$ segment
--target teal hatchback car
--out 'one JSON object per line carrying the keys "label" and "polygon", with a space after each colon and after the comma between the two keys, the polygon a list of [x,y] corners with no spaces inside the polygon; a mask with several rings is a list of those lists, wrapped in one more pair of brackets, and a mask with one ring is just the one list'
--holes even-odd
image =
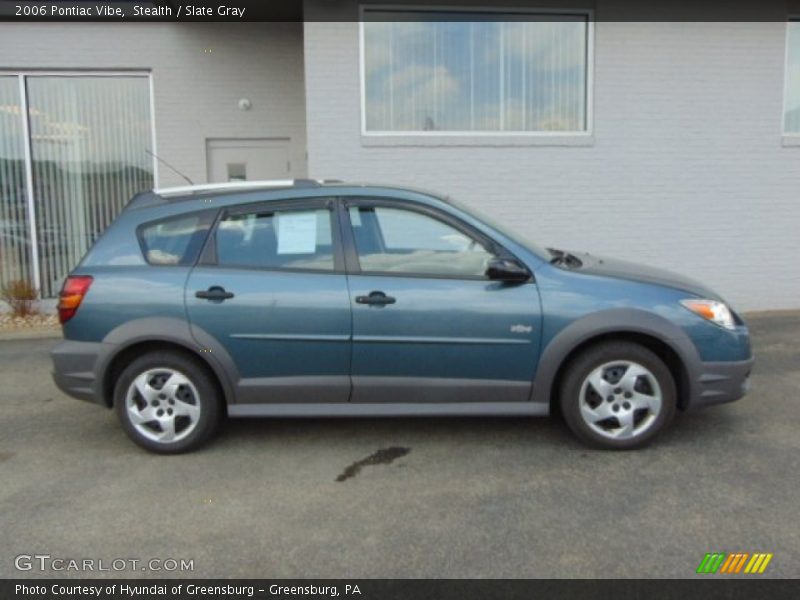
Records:
{"label": "teal hatchback car", "polygon": [[670,422],[676,411],[736,400],[746,392],[753,360],[746,325],[716,293],[699,283],[668,272],[586,254],[541,248],[442,196],[412,189],[308,180],[247,182],[164,189],[137,195],[65,280],[58,307],[65,339],[52,350],[55,383],[67,394],[115,409],[125,431],[138,444],[154,452],[173,453],[195,449],[212,435],[221,417],[300,417],[516,415],[537,416],[559,411],[580,440],[602,448],[625,449],[645,445]]}

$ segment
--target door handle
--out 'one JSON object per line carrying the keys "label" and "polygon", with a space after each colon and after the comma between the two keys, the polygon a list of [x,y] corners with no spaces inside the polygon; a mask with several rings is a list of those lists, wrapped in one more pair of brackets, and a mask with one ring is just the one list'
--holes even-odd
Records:
{"label": "door handle", "polygon": [[393,304],[397,301],[394,297],[388,296],[383,292],[379,291],[374,291],[366,296],[356,296],[356,303],[362,304],[384,306],[382,305]]}
{"label": "door handle", "polygon": [[228,299],[233,298],[234,294],[226,291],[222,286],[210,286],[207,291],[198,291],[194,294],[197,298],[210,300],[213,301],[222,301]]}

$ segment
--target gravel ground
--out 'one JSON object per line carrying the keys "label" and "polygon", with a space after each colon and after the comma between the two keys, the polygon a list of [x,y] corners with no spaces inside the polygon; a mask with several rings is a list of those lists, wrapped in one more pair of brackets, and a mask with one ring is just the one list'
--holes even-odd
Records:
{"label": "gravel ground", "polygon": [[25,317],[16,317],[9,313],[0,313],[0,332],[40,330],[54,331],[59,328],[58,316],[54,314],[36,314]]}

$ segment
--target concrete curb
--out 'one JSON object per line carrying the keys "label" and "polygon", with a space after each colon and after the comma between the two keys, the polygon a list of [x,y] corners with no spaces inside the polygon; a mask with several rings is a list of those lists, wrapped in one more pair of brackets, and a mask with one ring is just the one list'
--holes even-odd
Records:
{"label": "concrete curb", "polygon": [[800,309],[781,309],[779,310],[755,311],[742,312],[741,314],[746,321],[751,320],[774,318],[796,318],[800,317]]}
{"label": "concrete curb", "polygon": [[50,328],[46,329],[32,329],[28,330],[24,329],[16,330],[0,330],[0,342],[9,341],[27,340],[32,339],[54,339],[54,340],[62,338],[62,333],[60,329],[54,328]]}

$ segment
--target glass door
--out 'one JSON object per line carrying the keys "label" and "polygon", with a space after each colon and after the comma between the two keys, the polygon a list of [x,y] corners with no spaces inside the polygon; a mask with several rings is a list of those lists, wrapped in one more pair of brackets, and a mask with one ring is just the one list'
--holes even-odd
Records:
{"label": "glass door", "polygon": [[38,256],[40,265],[42,298],[55,296],[65,276],[77,263],[91,244],[111,222],[135,193],[153,188],[153,157],[147,152],[152,149],[149,79],[144,76],[26,76]]}
{"label": "glass door", "polygon": [[0,286],[15,280],[24,280],[29,281],[33,278],[30,239],[30,227],[27,211],[27,198],[24,143],[23,116],[20,97],[20,81],[18,76],[0,76]]}

